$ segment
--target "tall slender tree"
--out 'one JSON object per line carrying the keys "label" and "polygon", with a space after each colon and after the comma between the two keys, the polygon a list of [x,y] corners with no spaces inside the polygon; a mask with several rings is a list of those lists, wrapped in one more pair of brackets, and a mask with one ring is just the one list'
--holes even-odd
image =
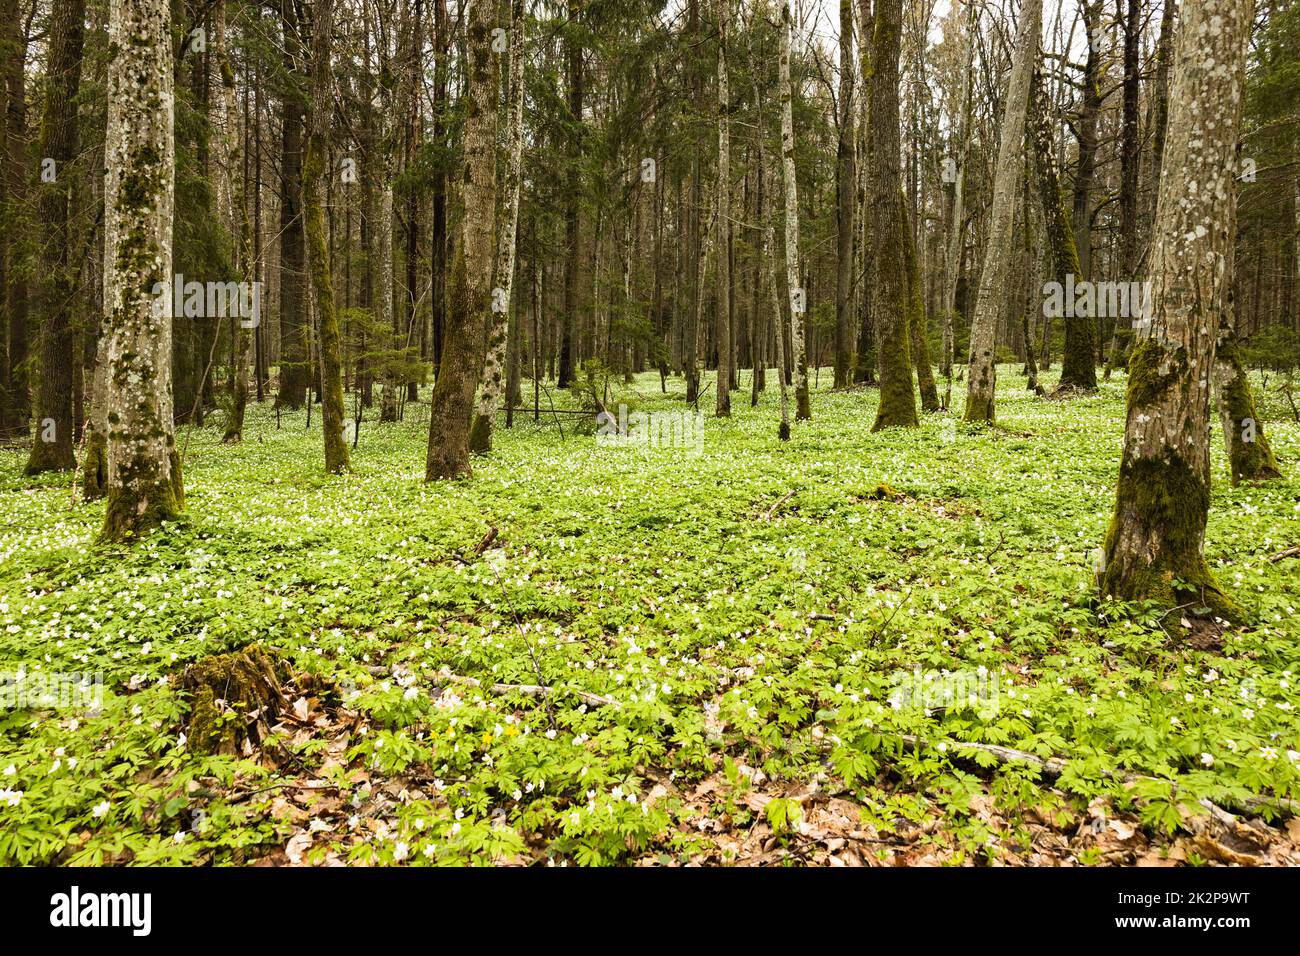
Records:
{"label": "tall slender tree", "polygon": [[836,317],[834,336],[834,385],[839,388],[851,384],[853,355],[853,325],[852,321],[855,220],[854,213],[856,186],[855,70],[853,49],[854,37],[854,0],[840,0],[838,123],[836,177],[836,220],[837,232]]}
{"label": "tall slender tree", "polygon": [[431,397],[430,428],[426,462],[426,480],[458,478],[471,474],[468,439],[473,401],[477,386],[485,325],[491,313],[493,254],[493,224],[496,200],[497,56],[491,48],[495,17],[494,4],[486,0],[470,0],[466,20],[466,103],[463,157],[463,213],[459,238],[453,258],[449,323],[440,370]]}
{"label": "tall slender tree", "polygon": [[69,166],[77,145],[77,104],[81,70],[85,11],[84,0],[69,0],[53,6],[47,84],[40,147],[42,168],[38,198],[38,227],[41,232],[39,281],[39,304],[41,315],[41,371],[37,410],[37,433],[25,471],[28,475],[55,470],[71,470],[75,465],[73,399],[74,333],[72,314],[74,305],[73,256],[69,214],[75,179]]}
{"label": "tall slender tree", "polygon": [[880,401],[872,430],[890,427],[916,427],[918,419],[911,369],[909,257],[912,234],[906,220],[900,169],[901,151],[899,113],[899,59],[902,23],[902,0],[879,0],[875,3],[873,49],[867,87],[870,100],[871,148],[870,217],[873,247],[870,262],[871,305],[879,357]]}
{"label": "tall slender tree", "polygon": [[512,14],[509,42],[509,111],[506,136],[506,156],[502,186],[505,206],[501,218],[501,229],[497,241],[495,268],[496,283],[492,291],[492,317],[490,322],[481,396],[469,437],[470,451],[481,454],[490,451],[497,406],[501,396],[511,314],[514,310],[513,293],[516,252],[516,238],[522,180],[521,171],[523,136],[523,60],[525,24],[523,0],[512,0]]}
{"label": "tall slender tree", "polygon": [[341,340],[334,295],[324,203],[329,155],[329,138],[333,113],[332,76],[330,61],[330,42],[333,25],[334,0],[316,0],[311,51],[311,102],[308,137],[303,165],[303,209],[307,256],[317,326],[320,361],[321,413],[326,471],[337,474],[350,470],[348,445],[344,438],[344,415]]}
{"label": "tall slender tree", "polygon": [[991,215],[979,291],[972,323],[967,400],[964,417],[967,422],[992,422],[995,414],[996,367],[996,335],[998,323],[1007,302],[1007,278],[1014,249],[1010,240],[1023,162],[1024,134],[1032,72],[1038,51],[1042,0],[1025,0],[1020,11],[1020,21],[1007,91],[1004,100],[997,161],[995,166]]}
{"label": "tall slender tree", "polygon": [[[1040,71],[1036,66],[1032,79],[1030,136],[1033,147],[1031,153],[1044,219],[1048,251],[1052,266],[1052,279],[1064,286],[1071,280],[1082,281],[1080,264],[1071,221],[1068,213],[1057,167],[1050,111]],[[1056,388],[1059,395],[1073,390],[1093,391],[1096,387],[1096,360],[1093,336],[1093,319],[1089,316],[1064,316],[1064,346],[1061,375]]]}
{"label": "tall slender tree", "polygon": [[785,248],[786,278],[791,311],[791,344],[797,420],[811,419],[811,414],[805,337],[806,291],[803,287],[799,248],[799,216],[793,119],[793,89],[791,81],[791,39],[793,23],[789,0],[784,0],[782,8],[781,41],[779,65],[781,108],[781,148],[785,209]]}
{"label": "tall slender tree", "polygon": [[718,113],[717,226],[717,302],[715,323],[718,358],[715,411],[720,418],[731,414],[730,391],[732,376],[732,314],[730,258],[731,240],[729,103],[730,97],[728,70],[728,34],[730,15],[729,0],[717,0],[718,37],[717,52]]}

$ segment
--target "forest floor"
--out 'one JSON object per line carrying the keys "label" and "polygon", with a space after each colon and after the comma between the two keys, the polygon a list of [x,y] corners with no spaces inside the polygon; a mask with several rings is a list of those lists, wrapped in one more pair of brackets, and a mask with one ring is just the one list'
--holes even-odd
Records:
{"label": "forest floor", "polygon": [[[319,421],[251,406],[244,444],[222,446],[219,422],[177,435],[185,451],[187,522],[125,549],[93,546],[104,504],[73,506],[68,476],[23,479],[21,450],[0,451],[0,683],[11,704],[51,673],[102,672],[100,710],[29,707],[0,711],[0,863],[346,863],[1137,864],[1299,862],[1300,732],[1300,557],[1271,558],[1300,544],[1300,432],[1269,385],[1260,406],[1286,479],[1231,488],[1218,433],[1206,553],[1224,588],[1252,614],[1243,627],[1097,600],[1092,566],[1110,514],[1123,425],[1123,376],[1073,402],[1039,400],[1007,365],[1000,370],[997,428],[971,430],[949,415],[926,415],[919,429],[872,434],[875,390],[832,391],[822,369],[812,420],[778,443],[775,376],[758,410],[749,408],[746,373],[729,421],[706,415],[702,451],[605,447],[573,428],[580,418],[519,415],[466,483],[423,483],[428,404],[410,404],[398,425],[363,423],[352,476],[322,474]],[[279,671],[277,695],[251,717],[236,699],[219,729],[260,728],[259,743],[238,754],[199,755],[182,685],[195,663],[251,645],[263,647]],[[654,374],[621,391],[641,410],[681,411],[679,379],[664,399]],[[998,746],[1059,760],[1040,766]]]}

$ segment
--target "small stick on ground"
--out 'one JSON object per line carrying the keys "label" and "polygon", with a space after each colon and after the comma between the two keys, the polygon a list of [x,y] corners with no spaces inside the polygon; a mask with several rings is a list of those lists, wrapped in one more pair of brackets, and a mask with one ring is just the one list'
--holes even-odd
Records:
{"label": "small stick on ground", "polygon": [[771,520],[779,509],[796,494],[796,490],[791,490],[779,499],[771,507],[764,515],[763,520]]}

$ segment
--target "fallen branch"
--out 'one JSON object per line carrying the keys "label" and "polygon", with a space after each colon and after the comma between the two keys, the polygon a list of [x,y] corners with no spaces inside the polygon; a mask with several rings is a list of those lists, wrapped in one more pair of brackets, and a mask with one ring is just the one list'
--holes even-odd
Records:
{"label": "fallen branch", "polygon": [[[433,687],[433,696],[437,696],[445,684],[456,684],[484,689],[496,694],[520,693],[528,696],[544,698],[567,695],[573,696],[591,706],[609,706],[615,708],[621,707],[621,702],[613,698],[573,688],[559,688],[547,685],[513,684],[498,683],[486,684],[476,678],[446,673],[439,673]],[[378,665],[369,665],[365,668],[373,677],[394,678],[391,668]]]}
{"label": "fallen branch", "polygon": [[1289,548],[1267,557],[1268,562],[1276,563],[1286,558],[1293,557],[1300,557],[1300,546]]}
{"label": "fallen branch", "polygon": [[779,499],[764,515],[763,520],[771,520],[777,511],[796,494],[796,490],[791,490]]}
{"label": "fallen branch", "polygon": [[474,554],[479,557],[492,545],[497,538],[499,533],[497,526],[491,526],[475,549]]}
{"label": "fallen branch", "polygon": [[594,693],[568,688],[559,688],[543,685],[511,684],[496,683],[485,685],[480,679],[455,675],[443,674],[439,677],[447,682],[487,689],[496,694],[519,693],[529,696],[547,698],[556,696],[571,695],[592,706],[609,706],[615,708],[621,707],[621,703],[615,699]]}

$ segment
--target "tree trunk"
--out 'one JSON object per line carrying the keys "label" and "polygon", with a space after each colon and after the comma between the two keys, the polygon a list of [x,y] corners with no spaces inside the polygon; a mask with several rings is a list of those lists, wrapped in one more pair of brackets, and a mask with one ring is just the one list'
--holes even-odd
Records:
{"label": "tree trunk", "polygon": [[507,136],[507,151],[502,188],[506,203],[497,244],[495,268],[496,284],[492,291],[491,315],[481,397],[469,438],[470,452],[483,454],[491,450],[492,432],[503,381],[507,343],[514,306],[512,297],[516,252],[516,238],[521,188],[521,168],[523,133],[523,58],[524,0],[512,0],[512,23],[509,45],[509,93],[510,97]]}
{"label": "tree trunk", "polygon": [[29,434],[31,403],[27,370],[28,357],[28,269],[19,240],[27,226],[25,212],[29,170],[26,95],[27,42],[16,0],[7,0],[0,12],[0,35],[3,39],[4,78],[6,89],[3,172],[5,198],[3,226],[0,230],[0,263],[4,274],[3,309],[7,328],[0,326],[0,346],[3,350],[3,364],[0,368],[0,440],[11,440]]}
{"label": "tree trunk", "polygon": [[[1119,248],[1120,281],[1136,281],[1138,269],[1138,187],[1141,142],[1138,129],[1141,24],[1139,0],[1127,0],[1127,12],[1124,25],[1124,72],[1122,106],[1122,125],[1120,133]],[[1107,359],[1106,376],[1114,367],[1125,368],[1128,348],[1132,338],[1132,322],[1120,320],[1130,317],[1113,317],[1113,335]]]}
{"label": "tree trunk", "polygon": [[964,41],[963,70],[961,74],[961,89],[956,104],[958,115],[956,119],[955,147],[948,169],[953,186],[950,217],[950,230],[944,261],[942,316],[943,329],[941,371],[947,381],[944,408],[949,406],[951,395],[952,371],[954,356],[954,326],[956,307],[956,292],[961,268],[965,234],[964,181],[971,122],[973,63],[979,20],[979,6],[972,0],[966,0],[968,21]]}
{"label": "tree trunk", "polygon": [[98,500],[107,494],[108,465],[107,460],[107,414],[108,398],[107,375],[107,352],[108,336],[101,335],[96,354],[88,404],[90,411],[83,434],[79,484],[82,501]]}
{"label": "tree trunk", "polygon": [[876,332],[871,312],[873,293],[871,283],[865,280],[870,276],[875,235],[871,220],[872,202],[868,176],[874,168],[872,139],[871,102],[871,68],[874,37],[874,17],[872,0],[859,0],[858,9],[859,60],[864,89],[860,101],[860,121],[862,144],[858,175],[859,203],[860,274],[863,280],[858,283],[858,324],[854,368],[854,383],[867,385],[876,383],[877,361]]}
{"label": "tree trunk", "polygon": [[[280,337],[278,407],[299,409],[306,399],[310,362],[307,344],[310,329],[305,319],[304,277],[306,272],[302,212],[303,168],[302,138],[303,108],[295,88],[284,92],[280,172],[281,192],[279,287],[278,293]],[[297,17],[293,0],[282,0],[282,15],[286,46],[292,51],[300,51]]]}
{"label": "tree trunk", "polygon": [[968,422],[992,422],[995,414],[996,367],[996,328],[1007,301],[1007,279],[1012,251],[1011,236],[1017,193],[1017,185],[1022,169],[1024,134],[1031,76],[1038,49],[1042,0],[1026,0],[1020,12],[1020,22],[1009,83],[1004,101],[997,164],[995,168],[991,218],[979,291],[972,323],[967,401],[964,418]]}
{"label": "tree trunk", "polygon": [[[582,269],[580,216],[581,170],[583,143],[583,51],[578,39],[571,29],[566,35],[570,119],[573,125],[570,148],[565,215],[567,253],[564,272],[564,305],[562,313],[557,384],[559,388],[567,388],[575,378],[574,334],[578,319],[578,292],[579,274]],[[580,14],[577,0],[570,0],[569,17],[576,22]]]}
{"label": "tree trunk", "polygon": [[426,480],[457,478],[471,474],[468,434],[479,370],[485,323],[490,314],[493,259],[493,224],[496,198],[495,145],[497,130],[497,56],[491,48],[496,8],[485,0],[470,0],[467,16],[467,81],[463,160],[463,187],[464,211],[459,242],[453,258],[452,295],[449,324],[440,371],[431,396],[430,427],[426,465]]}
{"label": "tree trunk", "polygon": [[718,145],[717,278],[716,332],[718,357],[715,412],[718,417],[730,417],[730,391],[734,356],[732,350],[732,318],[730,252],[731,242],[729,99],[727,33],[730,19],[729,0],[717,0],[718,32],[717,68],[718,72]]}
{"label": "tree trunk", "polygon": [[[1082,282],[1081,270],[1072,225],[1066,207],[1057,167],[1050,110],[1039,70],[1035,67],[1031,96],[1033,121],[1031,127],[1033,149],[1032,154],[1042,208],[1048,249],[1052,266],[1052,280],[1064,286],[1069,275]],[[1096,389],[1096,365],[1092,318],[1088,316],[1062,316],[1065,334],[1061,373],[1056,394],[1066,394],[1071,390],[1091,391]]]}
{"label": "tree trunk", "polygon": [[872,182],[870,200],[873,247],[871,262],[872,313],[879,356],[880,400],[872,430],[877,431],[887,427],[916,427],[918,420],[911,370],[909,256],[911,233],[907,225],[900,170],[899,85],[898,63],[901,38],[902,0],[879,0],[875,6],[872,68],[867,84],[870,103]]}
{"label": "tree trunk", "polygon": [[37,433],[24,474],[74,469],[73,368],[74,359],[72,316],[74,293],[69,211],[73,191],[71,162],[77,146],[77,100],[80,83],[85,7],[84,0],[69,0],[53,7],[46,93],[41,140],[42,165],[53,161],[53,179],[48,182],[43,168],[38,197],[38,223],[40,243],[38,282],[42,324],[41,341],[41,374],[37,408]]}
{"label": "tree trunk", "polygon": [[1130,357],[1125,438],[1114,513],[1105,539],[1100,577],[1101,592],[1126,600],[1149,599],[1171,607],[1193,602],[1223,617],[1236,617],[1240,610],[1220,591],[1211,576],[1202,553],[1210,496],[1209,406],[1215,342],[1225,309],[1230,307],[1236,192],[1236,155],[1246,51],[1253,15],[1252,0],[1188,0],[1184,7],[1184,29],[1179,32],[1168,127],[1149,269],[1152,290],[1150,320]]}
{"label": "tree trunk", "polygon": [[907,321],[909,333],[910,358],[915,368],[922,410],[926,412],[939,411],[939,401],[928,349],[928,320],[921,273],[910,227],[905,217],[903,229],[906,235],[905,254],[907,289]]}
{"label": "tree trunk", "polygon": [[306,243],[317,328],[320,363],[321,404],[325,468],[336,475],[350,470],[348,445],[343,436],[344,403],[343,399],[341,341],[335,303],[328,247],[323,195],[326,185],[329,134],[333,111],[330,41],[333,23],[333,0],[317,0],[314,15],[311,64],[312,96],[309,133],[303,167],[303,208]]}
{"label": "tree trunk", "polygon": [[1215,383],[1225,443],[1229,453],[1231,480],[1234,487],[1241,481],[1261,481],[1282,477],[1264,430],[1263,422],[1258,418],[1251,389],[1232,324],[1232,316],[1229,312],[1222,316],[1215,352]]}
{"label": "tree trunk", "polygon": [[171,384],[171,320],[156,298],[172,285],[172,236],[175,174],[173,78],[169,0],[111,0],[109,18],[109,50],[116,52],[108,60],[105,198],[105,353],[107,388],[107,508],[101,538],[110,541],[127,541],[179,516],[185,504],[180,459],[174,444]]}
{"label": "tree trunk", "polygon": [[1080,270],[1077,277],[1080,281],[1091,279],[1091,261],[1092,190],[1095,177],[1095,168],[1098,139],[1097,129],[1101,105],[1100,85],[1103,60],[1101,48],[1101,0],[1086,0],[1080,6],[1080,14],[1087,32],[1088,44],[1082,86],[1082,100],[1077,124],[1078,158],[1073,197],[1073,225]]}
{"label": "tree trunk", "polygon": [[854,253],[854,207],[856,187],[856,146],[853,50],[854,0],[840,0],[839,81],[839,121],[836,174],[837,206],[837,250],[835,347],[833,384],[836,388],[851,385],[853,354],[852,296]]}
{"label": "tree trunk", "polygon": [[781,48],[779,65],[780,77],[782,148],[782,163],[785,204],[785,246],[786,278],[791,308],[791,344],[797,420],[811,419],[805,336],[806,296],[801,284],[801,270],[798,244],[799,230],[798,198],[793,121],[793,93],[790,71],[792,20],[789,0],[785,0],[782,7]]}
{"label": "tree trunk", "polygon": [[[252,251],[252,228],[245,199],[246,178],[236,173],[244,151],[235,138],[235,76],[226,37],[226,0],[219,0],[212,14],[213,34],[212,53],[220,84],[220,92],[215,104],[213,123],[217,138],[217,208],[221,223],[231,237],[233,246],[232,265],[241,282],[249,283],[256,279]],[[255,299],[259,311],[247,320],[237,313],[231,320],[234,350],[231,384],[231,406],[222,441],[227,444],[241,442],[248,396],[248,364],[251,357],[252,337],[249,332],[260,322],[260,292]]]}

